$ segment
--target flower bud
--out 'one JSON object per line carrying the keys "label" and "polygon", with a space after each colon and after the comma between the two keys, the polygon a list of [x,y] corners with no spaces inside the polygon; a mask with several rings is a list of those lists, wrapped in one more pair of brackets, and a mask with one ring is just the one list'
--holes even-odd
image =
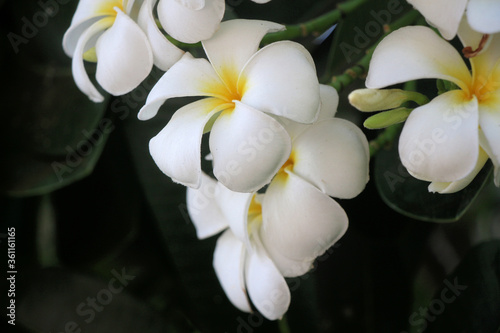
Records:
{"label": "flower bud", "polygon": [[351,104],[352,105],[361,111],[368,112],[392,109],[398,107],[405,102],[411,99],[407,91],[396,89],[385,89],[381,90],[375,89],[358,89],[350,93],[348,97]]}
{"label": "flower bud", "polygon": [[402,108],[398,108],[388,111],[382,112],[372,116],[365,120],[364,126],[369,129],[378,129],[385,128],[394,124],[400,123],[406,120],[413,109]]}

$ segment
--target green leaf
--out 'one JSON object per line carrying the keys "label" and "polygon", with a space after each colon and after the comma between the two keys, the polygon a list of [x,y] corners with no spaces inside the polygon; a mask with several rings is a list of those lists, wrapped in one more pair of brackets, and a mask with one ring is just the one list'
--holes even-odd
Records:
{"label": "green leaf", "polygon": [[378,192],[386,204],[398,212],[407,216],[424,221],[443,222],[450,222],[458,220],[467,210],[487,182],[492,182],[490,177],[492,167],[489,161],[472,182],[464,189],[456,193],[450,194],[429,193],[428,188],[429,182],[421,181],[411,176],[407,171],[400,161],[398,151],[398,137],[390,146],[385,149],[381,149],[376,155],[374,165],[374,179]]}
{"label": "green leaf", "polygon": [[[0,94],[4,112],[2,135],[4,162],[0,168],[0,192],[16,196],[26,196],[44,194],[65,186],[88,175],[92,170],[100,155],[108,135],[113,126],[110,118],[104,118],[107,103],[93,103],[76,87],[71,70],[71,59],[62,52],[62,37],[70,22],[76,3],[64,5],[57,5],[57,13],[48,16],[39,3],[31,3],[25,7],[20,3],[10,3],[2,8],[2,15],[11,15],[11,20],[2,22],[2,30],[20,37],[23,42],[18,44],[12,39],[5,38],[2,50],[2,76],[4,83]],[[96,66],[89,66],[89,76],[93,77],[92,69]]]}
{"label": "green leaf", "polygon": [[59,268],[50,268],[32,271],[22,281],[24,287],[19,289],[16,301],[17,309],[17,325],[26,328],[33,332],[105,332],[135,333],[140,332],[148,333],[157,332],[179,332],[167,323],[164,317],[130,295],[128,291],[134,284],[138,274],[130,267],[116,267],[111,269],[107,278],[100,278]]}

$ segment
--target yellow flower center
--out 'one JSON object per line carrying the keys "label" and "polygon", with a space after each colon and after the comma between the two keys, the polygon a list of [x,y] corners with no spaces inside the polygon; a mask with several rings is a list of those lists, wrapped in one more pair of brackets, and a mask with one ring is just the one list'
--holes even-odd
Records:
{"label": "yellow flower center", "polygon": [[235,65],[225,64],[225,66],[216,70],[222,83],[203,84],[205,91],[212,96],[219,100],[220,109],[223,109],[224,114],[234,111],[236,101],[241,101],[245,88],[245,80],[239,76],[239,72]]}
{"label": "yellow flower center", "polygon": [[247,226],[249,234],[251,234],[253,230],[257,230],[260,226],[262,223],[262,206],[260,202],[258,201],[257,196],[258,195],[254,194],[251,201],[248,211],[248,224]]}
{"label": "yellow flower center", "polygon": [[296,161],[296,155],[294,151],[293,150],[288,159],[281,167],[274,178],[279,181],[284,181],[288,178],[288,174],[285,170],[292,171],[293,169],[294,164]]}
{"label": "yellow flower center", "polygon": [[462,51],[466,58],[470,59],[472,66],[472,79],[469,86],[464,91],[466,94],[466,98],[469,99],[475,96],[480,104],[487,103],[489,102],[493,92],[494,92],[500,89],[500,67],[498,62],[491,68],[491,59],[486,58],[489,56],[480,53],[484,48],[490,36],[485,33],[482,38],[477,49],[473,50],[470,46],[465,47]]}
{"label": "yellow flower center", "polygon": [[102,15],[116,17],[117,13],[115,9],[116,8],[117,8],[124,12],[124,0],[106,0],[108,1],[103,1],[97,9],[96,12],[97,15]]}

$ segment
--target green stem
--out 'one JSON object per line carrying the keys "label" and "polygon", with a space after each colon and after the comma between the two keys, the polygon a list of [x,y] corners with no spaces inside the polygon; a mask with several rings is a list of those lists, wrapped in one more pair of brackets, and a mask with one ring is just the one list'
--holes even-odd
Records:
{"label": "green stem", "polygon": [[286,314],[278,321],[279,332],[282,333],[289,333],[291,332],[287,319]]}
{"label": "green stem", "polygon": [[304,23],[286,26],[286,30],[273,33],[266,35],[263,39],[263,44],[270,44],[270,43],[282,40],[288,40],[300,37],[304,37],[314,33],[322,33],[339,21],[341,17],[352,12],[368,0],[349,0],[342,3],[338,4],[336,9],[316,18]]}
{"label": "green stem", "polygon": [[376,43],[366,50],[366,54],[353,66],[344,71],[341,75],[333,76],[329,84],[335,88],[339,92],[354,81],[355,79],[362,78],[365,76],[368,70],[371,58],[376,47],[382,39],[386,37],[390,32],[410,24],[420,17],[420,14],[415,10],[411,10],[392,24],[384,26],[384,34]]}
{"label": "green stem", "polygon": [[396,137],[399,133],[403,125],[404,124],[395,124],[388,127],[382,132],[374,139],[369,142],[370,157],[376,156],[375,155],[378,151],[388,144],[393,142]]}
{"label": "green stem", "polygon": [[[388,127],[373,140],[369,142],[370,153],[370,157],[373,157],[380,149],[389,144],[392,143],[400,132],[403,126],[403,123],[399,123]],[[416,81],[409,81],[404,84],[404,90],[408,92],[416,90]],[[422,104],[418,103],[420,105],[427,103],[428,101],[427,97],[422,95]],[[425,103],[423,102],[423,98],[427,100]]]}

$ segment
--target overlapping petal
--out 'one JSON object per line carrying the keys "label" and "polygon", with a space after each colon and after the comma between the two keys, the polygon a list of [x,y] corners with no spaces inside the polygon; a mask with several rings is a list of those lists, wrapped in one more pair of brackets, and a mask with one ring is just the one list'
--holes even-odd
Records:
{"label": "overlapping petal", "polygon": [[196,188],[200,187],[201,177],[201,143],[202,137],[206,123],[220,110],[221,105],[219,100],[212,98],[207,98],[189,104],[180,109],[174,114],[169,122],[162,131],[150,140],[149,147],[151,155],[159,168],[175,182],[188,186]]}
{"label": "overlapping petal", "polygon": [[420,11],[430,24],[438,28],[443,37],[449,40],[455,37],[468,0],[408,0],[408,2],[414,6],[418,11]]}
{"label": "overlapping petal", "polygon": [[500,114],[498,106],[500,103],[500,92],[498,92],[493,96],[491,97],[490,104],[480,104],[479,123],[481,127],[480,138],[481,147],[485,150],[492,161],[495,168],[494,174],[496,186],[500,186]]}
{"label": "overlapping petal", "polygon": [[245,268],[246,250],[244,244],[233,234],[231,230],[227,230],[218,239],[214,253],[213,264],[216,274],[224,291],[232,304],[242,311],[247,312],[251,312],[251,308],[247,297],[244,272]]}
{"label": "overlapping petal", "polygon": [[[317,122],[328,119],[332,119],[336,114],[339,101],[339,97],[337,91],[332,86],[320,84],[320,110],[318,114],[318,119],[315,121]],[[290,120],[286,118],[280,118],[281,122],[288,132],[292,140],[293,140],[297,137],[303,132],[315,124],[306,124],[300,123]]]}
{"label": "overlapping petal", "polygon": [[[341,206],[318,189],[292,172],[288,172],[286,177],[273,181],[269,186],[264,197],[262,206],[263,222],[260,234],[264,245],[268,253],[282,274],[287,277],[299,276],[307,271],[299,271],[299,267],[308,268],[315,258],[322,254],[340,238],[346,231],[348,224],[347,216]],[[294,262],[304,263],[304,265],[288,266]],[[286,261],[279,260],[283,256],[288,257]]]}
{"label": "overlapping petal", "polygon": [[164,74],[150,92],[145,104],[139,112],[138,118],[142,120],[146,120],[154,117],[163,103],[168,99],[175,97],[202,96],[216,96],[219,89],[225,89],[223,84],[210,64],[206,59],[195,59],[187,52],[172,68]]}
{"label": "overlapping petal", "polygon": [[291,298],[290,292],[287,283],[280,272],[267,254],[260,241],[258,234],[254,234],[252,239],[255,246],[253,252],[248,254],[245,270],[246,283],[249,295],[253,303],[260,313],[270,320],[280,319],[286,312],[290,304]]}
{"label": "overlapping petal", "polygon": [[153,10],[157,0],[145,0],[139,12],[138,23],[146,34],[148,39],[150,42],[154,58],[154,64],[163,71],[166,71],[181,58],[184,52],[169,41],[159,29],[153,16]]}
{"label": "overlapping petal", "polygon": [[471,183],[484,166],[488,159],[488,156],[483,149],[479,150],[478,160],[473,170],[465,177],[461,179],[451,182],[444,183],[442,182],[431,182],[428,188],[429,192],[437,192],[443,194],[450,193],[454,193],[459,191],[463,189]]}
{"label": "overlapping petal", "polygon": [[328,195],[339,198],[352,198],[358,195],[365,187],[369,179],[368,171],[369,155],[368,140],[359,128],[347,120],[331,118],[317,123],[309,128],[293,141],[294,163],[293,172],[314,185]]}
{"label": "overlapping petal", "polygon": [[499,18],[500,8],[500,2],[496,0],[469,0],[467,8],[467,14],[468,20],[470,24],[473,29],[483,33],[490,34],[500,32],[500,22]]}
{"label": "overlapping petal", "polygon": [[199,189],[187,188],[186,197],[186,203],[189,215],[195,227],[198,239],[203,239],[215,235],[228,227],[229,225],[219,205],[219,200],[220,189],[217,182],[206,174],[202,173],[201,182]]}
{"label": "overlapping petal", "polygon": [[461,56],[452,45],[441,38],[429,28],[420,26],[409,26],[395,31],[384,38],[374,51],[370,65],[370,69],[366,81],[366,87],[373,89],[381,88],[395,84],[418,79],[433,78],[447,80],[456,84],[462,89],[467,90],[471,80],[471,75]]}
{"label": "overlapping petal", "polygon": [[319,84],[313,59],[309,53],[304,47],[297,43],[286,41],[272,43],[258,51],[248,62],[240,75],[238,82],[238,89],[242,94],[242,102],[262,111],[303,123],[312,123],[317,119],[320,105]]}
{"label": "overlapping petal", "polygon": [[[63,49],[68,56],[72,57],[77,46],[78,41],[82,35],[91,25],[100,20],[106,15],[99,13],[98,9],[103,6],[104,2],[101,0],[80,0],[72,19],[71,25],[65,33],[63,39]],[[108,2],[112,2],[112,0],[108,0]]]}
{"label": "overlapping petal", "polygon": [[93,24],[84,31],[78,40],[73,56],[72,63],[72,71],[75,82],[79,89],[88,96],[93,102],[101,102],[105,99],[90,80],[84,66],[83,57],[84,52],[89,48],[88,43],[89,41],[109,27],[113,23],[108,19],[101,19]]}
{"label": "overlapping petal", "polygon": [[211,151],[213,155],[214,174],[219,181],[232,190],[242,192],[252,192],[256,191],[269,182],[274,175],[288,158],[291,151],[291,142],[287,132],[279,122],[271,117],[242,103],[237,102],[235,109],[231,112],[223,112],[217,119],[212,128],[209,141]]}
{"label": "overlapping petal", "polygon": [[[273,22],[256,20],[231,20],[222,23],[216,35],[209,39],[202,42],[205,52],[210,62],[223,81],[229,86],[236,86],[239,74],[248,60],[258,51],[260,42],[266,33],[283,30],[284,26]],[[231,52],[227,52],[230,48]]]}
{"label": "overlapping petal", "polygon": [[476,97],[466,101],[463,91],[453,90],[438,96],[429,103],[414,110],[407,119],[399,140],[399,152],[403,165],[416,177],[423,180],[442,182],[449,182],[464,178],[472,171],[476,164],[479,152],[478,123],[478,103]]}
{"label": "overlapping petal", "polygon": [[162,26],[169,35],[182,42],[189,43],[195,43],[210,38],[215,32],[219,26],[225,11],[225,0],[205,0],[202,8],[200,3],[193,5],[192,1],[166,0],[160,0],[157,9],[159,19]]}
{"label": "overlapping petal", "polygon": [[153,55],[150,44],[145,34],[139,26],[127,15],[117,9],[117,16],[112,26],[107,30],[103,34],[98,40],[96,46],[96,51],[98,60],[97,65],[96,78],[99,84],[108,92],[114,95],[121,95],[130,91],[139,85],[149,74],[153,65]]}
{"label": "overlapping petal", "polygon": [[250,204],[254,195],[253,193],[246,193],[231,191],[219,182],[217,184],[217,197],[220,208],[224,218],[227,221],[232,232],[241,242],[243,242],[248,250],[250,249],[249,226],[250,221],[248,221],[249,210]]}

